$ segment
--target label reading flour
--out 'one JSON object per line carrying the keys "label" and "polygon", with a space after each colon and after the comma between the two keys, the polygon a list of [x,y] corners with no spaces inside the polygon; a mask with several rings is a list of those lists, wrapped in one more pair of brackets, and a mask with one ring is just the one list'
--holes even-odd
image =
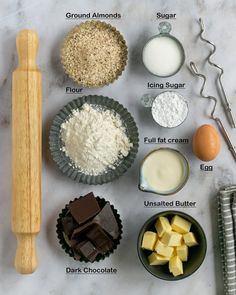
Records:
{"label": "label reading flour", "polygon": [[104,274],[117,274],[117,269],[115,268],[109,267],[108,269],[107,267],[101,268],[96,268],[86,267],[80,268],[66,267],[65,270],[66,274],[86,274],[90,275],[97,274],[103,275]]}
{"label": "label reading flour", "polygon": [[144,137],[144,144],[164,144],[168,143],[169,144],[176,144],[178,143],[183,144],[187,144],[189,143],[189,139],[187,138],[168,138],[162,137],[164,138],[160,137]]}
{"label": "label reading flour", "polygon": [[196,208],[196,201],[181,201],[175,200],[177,201],[144,201],[144,207],[147,208],[182,208]]}
{"label": "label reading flour", "polygon": [[65,88],[65,92],[68,94],[81,94],[83,90],[83,88],[80,88],[70,87],[69,86]]}

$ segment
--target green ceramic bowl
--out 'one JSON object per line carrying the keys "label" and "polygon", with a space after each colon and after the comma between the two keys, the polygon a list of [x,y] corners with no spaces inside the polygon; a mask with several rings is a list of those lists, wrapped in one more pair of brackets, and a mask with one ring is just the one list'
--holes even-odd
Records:
{"label": "green ceramic bowl", "polygon": [[[54,119],[51,126],[49,136],[49,146],[53,160],[54,160],[61,171],[73,180],[86,184],[101,184],[113,181],[125,173],[132,164],[133,163],[137,153],[139,144],[139,138],[137,126],[133,118],[126,108],[118,102],[110,98],[102,96],[92,95],[80,97],[70,102],[61,109]],[[62,150],[63,144],[61,137],[61,124],[67,120],[71,116],[73,109],[80,109],[84,103],[95,105],[98,105],[103,108],[111,110],[120,115],[122,121],[129,139],[134,144],[127,157],[124,158],[118,165],[115,170],[109,168],[106,173],[96,176],[83,174],[79,169],[73,167],[73,162],[65,154]]]}
{"label": "green ceramic bowl", "polygon": [[[149,272],[157,278],[170,281],[174,281],[183,279],[193,274],[201,265],[204,260],[206,253],[207,247],[207,243],[205,234],[202,228],[198,222],[188,214],[178,211],[165,211],[154,215],[145,222],[140,231],[137,244],[138,255],[140,260],[145,268]],[[174,215],[178,215],[184,218],[192,223],[191,230],[195,235],[199,245],[193,247],[189,247],[189,256],[188,261],[183,263],[184,274],[175,277],[170,273],[168,268],[168,264],[160,266],[150,266],[147,257],[153,252],[141,249],[142,240],[144,232],[148,231],[152,231],[156,232],[154,225],[158,217],[163,216],[167,217],[170,221]]]}

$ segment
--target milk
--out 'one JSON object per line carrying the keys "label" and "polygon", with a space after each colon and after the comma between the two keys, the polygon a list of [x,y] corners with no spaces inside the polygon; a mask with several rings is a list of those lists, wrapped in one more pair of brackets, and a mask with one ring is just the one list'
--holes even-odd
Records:
{"label": "milk", "polygon": [[149,41],[145,46],[143,50],[143,62],[146,67],[149,71],[155,75],[162,77],[166,77],[175,74],[180,68],[182,64],[184,56],[183,50],[179,43],[174,39],[170,37],[166,36],[157,36]]}

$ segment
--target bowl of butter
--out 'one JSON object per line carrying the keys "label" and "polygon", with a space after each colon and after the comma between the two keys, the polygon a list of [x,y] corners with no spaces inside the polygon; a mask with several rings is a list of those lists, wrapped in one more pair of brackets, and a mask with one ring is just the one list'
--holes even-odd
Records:
{"label": "bowl of butter", "polygon": [[145,222],[140,231],[137,245],[138,255],[141,262],[148,272],[160,279],[171,281],[181,280],[191,275],[200,267],[204,260],[207,248],[207,243],[205,234],[200,224],[188,214],[178,211],[165,211],[154,215]]}

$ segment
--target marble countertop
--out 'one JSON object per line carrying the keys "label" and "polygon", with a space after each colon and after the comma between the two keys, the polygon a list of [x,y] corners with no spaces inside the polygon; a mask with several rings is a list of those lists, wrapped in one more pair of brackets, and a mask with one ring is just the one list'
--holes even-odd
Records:
{"label": "marble countertop", "polygon": [[[208,295],[223,294],[217,235],[217,225],[216,194],[219,187],[236,182],[235,163],[223,140],[220,154],[212,164],[214,168],[213,172],[200,171],[200,161],[192,155],[191,144],[176,144],[168,145],[182,151],[189,158],[191,169],[190,178],[186,186],[178,193],[172,197],[162,198],[155,195],[143,193],[138,190],[138,173],[140,161],[155,146],[143,144],[144,137],[191,138],[195,129],[204,123],[215,124],[208,116],[211,109],[210,103],[198,96],[201,82],[190,73],[188,66],[191,60],[195,61],[204,72],[208,74],[207,93],[217,95],[215,85],[216,71],[205,64],[209,48],[198,39],[199,30],[198,17],[204,18],[208,38],[217,44],[216,61],[225,68],[224,84],[236,117],[235,67],[236,25],[236,3],[232,0],[193,0],[189,1],[153,0],[138,1],[132,0],[123,1],[119,0],[84,0],[80,1],[70,0],[2,0],[0,6],[0,153],[1,157],[0,178],[0,293],[5,295],[16,294],[33,295],[46,294],[83,294],[87,295],[102,294],[121,294],[150,295],[155,294]],[[137,123],[140,135],[140,149],[135,163],[124,176],[115,182],[99,186],[90,186],[76,183],[62,175],[52,161],[48,149],[48,132],[53,118],[62,106],[78,95],[65,93],[66,86],[77,87],[74,83],[64,75],[59,60],[59,49],[63,36],[81,20],[68,20],[65,16],[66,12],[77,13],[95,12],[106,13],[120,13],[123,18],[115,20],[107,20],[119,29],[127,41],[129,48],[129,62],[124,73],[120,79],[107,87],[96,89],[83,89],[82,95],[97,94],[108,96],[118,100],[129,109]],[[17,63],[15,44],[16,32],[24,28],[36,29],[40,37],[40,48],[37,62],[43,74],[43,163],[42,186],[42,224],[41,231],[37,239],[39,266],[34,274],[24,276],[16,273],[14,266],[16,243],[10,224],[11,170],[11,75]],[[136,250],[137,236],[140,228],[147,218],[164,209],[158,208],[144,208],[144,200],[187,200],[196,201],[196,208],[188,208],[180,209],[190,214],[200,222],[206,233],[208,244],[206,259],[198,271],[190,277],[178,282],[168,282],[160,280],[147,273],[139,261]],[[70,275],[65,273],[65,267],[81,267],[85,266],[74,261],[65,254],[58,244],[55,227],[58,214],[68,201],[91,190],[111,201],[119,211],[123,222],[124,232],[121,244],[111,257],[99,263],[89,264],[92,268],[112,267],[117,269],[117,274],[109,275]],[[172,78],[160,80],[150,75],[143,67],[140,56],[141,50],[146,40],[157,32],[159,22],[156,18],[156,12],[177,13],[177,18],[170,21],[173,27],[172,33],[182,42],[186,52],[186,62],[181,71]],[[186,89],[179,90],[188,100],[190,112],[184,124],[175,129],[167,131],[157,126],[151,117],[150,111],[141,107],[140,98],[145,93],[158,94],[163,90],[147,90],[147,82],[163,82],[186,83]],[[236,145],[236,131],[230,128],[220,105],[218,111],[229,131],[232,140]]]}

